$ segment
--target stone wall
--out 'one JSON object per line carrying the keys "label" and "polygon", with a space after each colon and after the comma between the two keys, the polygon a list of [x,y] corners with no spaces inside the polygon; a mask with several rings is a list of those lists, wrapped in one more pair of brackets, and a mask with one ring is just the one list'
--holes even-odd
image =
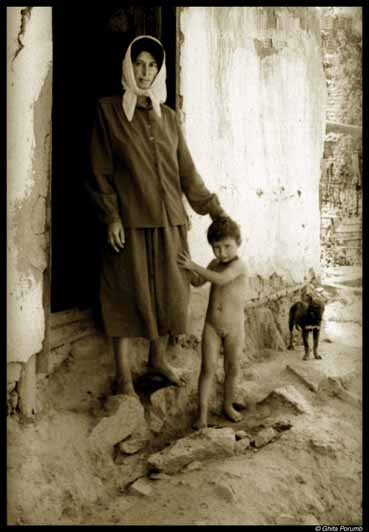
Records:
{"label": "stone wall", "polygon": [[[240,252],[248,264],[250,280],[247,296],[245,320],[247,341],[243,363],[247,365],[264,354],[266,348],[285,349],[288,305],[298,297],[298,287],[312,277],[320,273],[319,247],[320,225],[319,198],[320,162],[323,148],[326,89],[321,55],[319,18],[315,8],[258,8],[254,7],[208,8],[181,8],[179,23],[180,39],[178,98],[188,142],[198,168],[209,188],[216,191],[225,209],[240,223],[243,234],[243,243]],[[204,238],[209,219],[198,216],[189,210],[192,223],[190,245],[194,258],[204,264],[211,259],[211,251]],[[207,301],[207,288],[193,289],[190,319],[192,333],[200,337]]]}
{"label": "stone wall", "polygon": [[21,387],[27,390],[28,376],[22,379],[23,366],[42,351],[45,339],[46,323],[44,300],[47,284],[45,280],[49,257],[49,210],[51,115],[52,63],[51,7],[7,7],[7,319],[7,359],[10,364],[8,371],[8,386],[16,403],[17,398],[16,381],[22,382]]}
{"label": "stone wall", "polygon": [[360,7],[330,7],[321,9],[322,43],[324,58],[324,68],[327,81],[328,98],[327,103],[327,125],[320,192],[322,224],[321,228],[322,260],[324,265],[345,264],[360,264],[362,255],[362,104],[362,15]]}
{"label": "stone wall", "polygon": [[[181,109],[186,137],[199,172],[210,189],[217,193],[226,211],[241,224],[244,241],[239,253],[247,260],[250,276],[249,299],[261,297],[305,281],[313,272],[319,276],[320,266],[319,236],[320,230],[319,195],[320,165],[323,149],[326,86],[321,57],[319,15],[316,8],[224,7],[186,7],[179,10],[179,59],[178,104]],[[190,244],[193,257],[204,265],[210,261],[212,255],[205,236],[209,218],[199,216],[189,209],[192,225]]]}

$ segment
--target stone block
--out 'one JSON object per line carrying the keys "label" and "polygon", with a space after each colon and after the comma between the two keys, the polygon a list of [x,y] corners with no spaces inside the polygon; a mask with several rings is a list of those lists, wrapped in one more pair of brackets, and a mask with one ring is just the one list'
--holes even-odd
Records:
{"label": "stone block", "polygon": [[337,378],[333,377],[328,377],[325,381],[321,382],[320,386],[318,391],[321,396],[336,397],[356,407],[361,408],[362,404],[360,397],[350,393],[342,386],[342,379]]}
{"label": "stone block", "polygon": [[304,362],[302,363],[288,364],[286,367],[287,370],[292,373],[304,384],[312,391],[317,392],[320,384],[327,376],[321,371]]}
{"label": "stone block", "polygon": [[267,444],[276,437],[278,433],[271,427],[267,427],[269,428],[262,429],[257,435],[254,441],[255,448],[259,448],[266,445]]}
{"label": "stone block", "polygon": [[152,488],[150,482],[150,481],[145,478],[140,478],[137,480],[130,486],[129,491],[132,495],[149,496],[152,492]]}
{"label": "stone block", "polygon": [[118,454],[114,462],[114,467],[118,470],[118,474],[121,481],[121,489],[124,490],[126,486],[130,485],[137,479],[145,476],[147,471],[147,466],[145,457],[138,454],[130,455],[126,455]]}
{"label": "stone block", "polygon": [[246,431],[242,430],[239,430],[235,432],[236,441],[237,440],[241,440],[245,438],[249,438],[250,437],[248,433]]}
{"label": "stone block", "polygon": [[[191,385],[182,387],[172,386],[162,388],[151,394],[150,399],[150,419],[152,414],[164,420],[166,424],[179,428],[180,427],[184,428],[188,426],[190,419],[196,409],[196,394],[191,391]],[[187,380],[188,373],[183,377]],[[155,426],[155,421],[152,425]]]}
{"label": "stone block", "polygon": [[260,398],[258,390],[259,388],[258,383],[249,381],[247,384],[241,382],[236,385],[234,400],[234,404],[235,403],[245,408],[249,408],[249,407],[254,405]]}
{"label": "stone block", "polygon": [[337,443],[334,442],[325,437],[322,436],[318,438],[313,438],[310,440],[310,444],[313,450],[317,452],[322,455],[334,457],[338,456],[337,455],[338,447]]}
{"label": "stone block", "polygon": [[229,428],[216,429],[212,428],[206,428],[187,437],[179,439],[171,446],[161,451],[150,456],[148,460],[148,464],[149,468],[157,471],[162,471],[171,474],[179,471],[188,464],[194,461],[231,456],[235,453],[235,435],[233,429]]}
{"label": "stone block", "polygon": [[88,438],[91,445],[99,449],[107,451],[115,445],[125,439],[136,431],[141,430],[147,425],[144,416],[144,409],[138,398],[132,396],[120,394],[109,398],[105,406],[107,412],[106,416],[102,418],[92,430]]}
{"label": "stone block", "polygon": [[162,429],[164,424],[164,420],[151,411],[149,415],[149,428],[154,434],[158,434],[160,433]]}
{"label": "stone block", "polygon": [[119,443],[119,450],[121,453],[130,455],[136,453],[143,448],[146,444],[149,438],[148,434],[138,434],[137,436],[133,435],[127,439]]}
{"label": "stone block", "polygon": [[167,390],[166,388],[162,388],[155,392],[150,395],[150,403],[157,413],[164,417],[166,416],[167,411],[166,402]]}
{"label": "stone block", "polygon": [[250,447],[251,443],[251,439],[249,438],[244,438],[236,442],[236,454],[241,454],[245,452]]}
{"label": "stone block", "polygon": [[276,403],[276,405],[281,404],[287,406],[289,406],[298,413],[303,413],[312,414],[312,408],[311,406],[300,392],[292,385],[286,385],[275,389],[259,404],[262,406],[266,404],[270,405]]}

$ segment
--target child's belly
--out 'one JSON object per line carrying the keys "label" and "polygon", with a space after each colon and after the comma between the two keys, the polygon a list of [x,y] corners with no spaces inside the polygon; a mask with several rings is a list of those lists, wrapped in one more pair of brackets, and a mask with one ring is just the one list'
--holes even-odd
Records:
{"label": "child's belly", "polygon": [[237,305],[235,309],[235,305],[230,306],[223,303],[219,303],[208,308],[206,319],[207,322],[210,323],[221,336],[236,332],[243,328],[243,306]]}

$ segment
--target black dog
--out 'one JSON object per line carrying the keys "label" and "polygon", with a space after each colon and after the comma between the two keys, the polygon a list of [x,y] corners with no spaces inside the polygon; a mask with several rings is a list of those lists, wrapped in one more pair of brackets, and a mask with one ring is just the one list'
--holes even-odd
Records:
{"label": "black dog", "polygon": [[288,348],[289,350],[294,349],[293,342],[293,328],[295,324],[297,329],[301,329],[305,352],[303,360],[307,360],[310,355],[310,351],[308,339],[309,332],[313,330],[313,352],[315,359],[319,359],[323,358],[318,353],[318,347],[320,332],[320,327],[325,306],[324,298],[319,294],[315,288],[309,285],[302,290],[302,301],[297,302],[290,308],[289,317],[289,322],[290,340]]}

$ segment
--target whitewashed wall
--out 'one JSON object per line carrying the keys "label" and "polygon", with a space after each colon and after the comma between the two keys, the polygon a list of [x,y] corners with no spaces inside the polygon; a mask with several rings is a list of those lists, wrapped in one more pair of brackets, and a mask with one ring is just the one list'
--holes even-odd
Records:
{"label": "whitewashed wall", "polygon": [[[317,8],[209,7],[186,7],[179,10],[179,26],[181,33],[179,93],[183,98],[182,110],[186,137],[198,169],[209,188],[217,193],[226,211],[241,224],[244,241],[240,253],[248,262],[250,275],[267,278],[276,273],[289,284],[302,282],[312,267],[317,274],[320,270],[320,222],[319,199],[320,161],[322,155],[325,121],[326,88],[321,56],[319,22]],[[205,235],[209,220],[190,211],[192,220],[190,242],[193,258],[206,264],[212,256]]]}
{"label": "whitewashed wall", "polygon": [[48,248],[48,235],[46,225],[46,205],[49,183],[48,177],[50,148],[51,93],[52,46],[51,23],[51,7],[7,7],[7,14],[7,350],[8,362],[27,362],[30,357],[42,349],[45,332],[45,320],[43,304],[43,276],[47,266]]}

